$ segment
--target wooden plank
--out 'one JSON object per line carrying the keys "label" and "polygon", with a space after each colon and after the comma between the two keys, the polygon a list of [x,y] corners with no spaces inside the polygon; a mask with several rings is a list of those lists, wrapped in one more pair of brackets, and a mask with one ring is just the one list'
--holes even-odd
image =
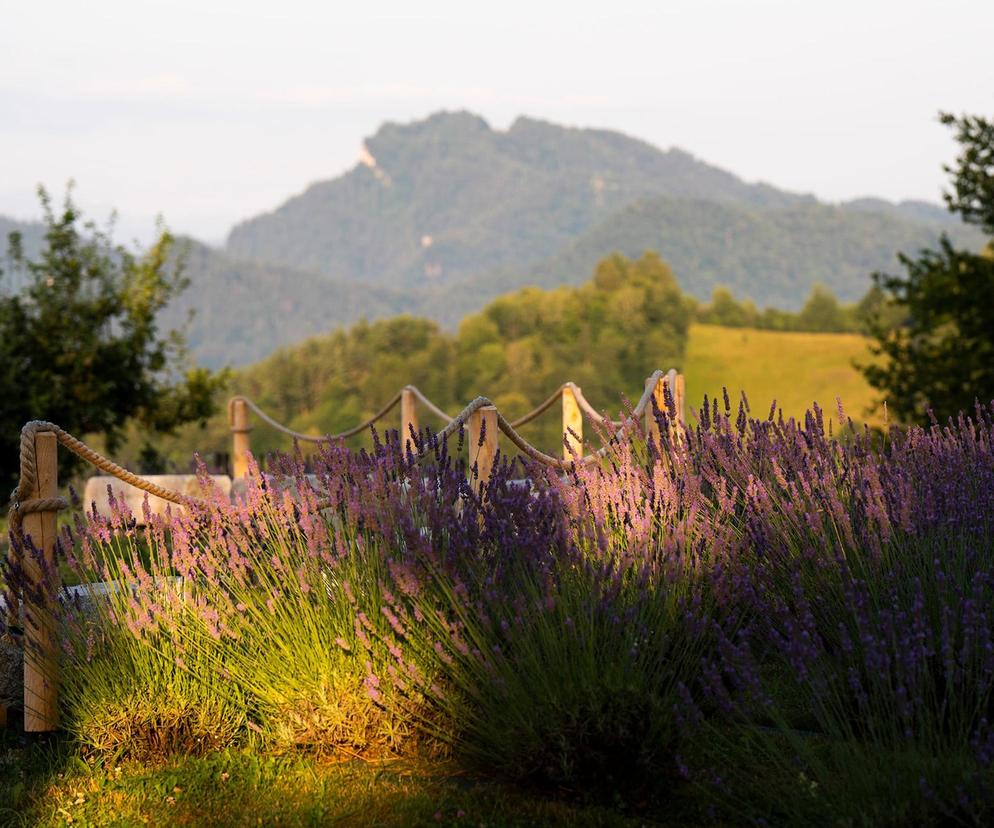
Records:
{"label": "wooden plank", "polygon": [[[23,522],[24,533],[32,539],[34,546],[41,551],[44,569],[35,556],[26,550],[23,563],[27,583],[44,595],[41,605],[25,600],[24,659],[24,732],[44,732],[58,729],[59,652],[55,608],[59,586],[57,562],[55,556],[57,512],[51,511],[25,515]],[[55,498],[58,492],[57,465],[57,438],[53,432],[40,432],[35,435],[36,483],[30,499]]]}
{"label": "wooden plank", "polygon": [[680,373],[676,375],[675,397],[677,417],[680,424],[686,424],[686,402],[685,379],[684,374]]}
{"label": "wooden plank", "polygon": [[564,438],[563,453],[563,458],[568,461],[576,457],[583,457],[583,422],[582,415],[572,388],[564,387],[562,391],[562,426]]}
{"label": "wooden plank", "polygon": [[232,479],[244,478],[248,472],[248,456],[251,450],[250,441],[251,426],[249,420],[249,410],[245,400],[238,399],[233,402],[232,421],[231,429],[232,433]]}
{"label": "wooden plank", "polygon": [[[660,436],[658,423],[655,417],[655,411],[652,400],[650,400],[644,413],[646,435],[657,447],[661,446]],[[667,411],[665,400],[665,390],[668,380],[667,376],[663,376],[656,383],[653,392],[656,407],[663,412]],[[650,387],[651,377],[646,380],[646,390]]]}
{"label": "wooden plank", "polygon": [[417,411],[417,402],[414,392],[405,387],[401,392],[400,406],[401,412],[401,425],[400,436],[401,444],[404,448],[405,453],[409,451],[416,453],[416,449],[411,436],[411,432],[419,433],[419,425]]}
{"label": "wooden plank", "polygon": [[[491,405],[482,407],[471,414],[467,421],[468,436],[468,448],[471,483],[474,492],[478,497],[482,497],[490,480],[498,449],[499,430],[497,423],[497,408]],[[477,470],[476,476],[472,476],[472,468],[475,463]]]}

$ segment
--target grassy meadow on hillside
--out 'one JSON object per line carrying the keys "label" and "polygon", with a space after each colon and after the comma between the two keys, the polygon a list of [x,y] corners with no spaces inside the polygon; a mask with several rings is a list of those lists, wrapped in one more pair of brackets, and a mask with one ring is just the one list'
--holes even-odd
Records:
{"label": "grassy meadow on hillside", "polygon": [[835,414],[835,397],[841,398],[846,413],[857,421],[879,426],[883,423],[882,411],[868,412],[875,400],[874,391],[852,363],[870,360],[867,339],[859,334],[780,332],[693,324],[690,329],[683,369],[686,379],[687,400],[690,405],[698,406],[706,393],[712,398],[727,387],[732,395],[745,390],[755,416],[765,416],[773,399],[786,416],[800,417],[816,401],[830,416]]}

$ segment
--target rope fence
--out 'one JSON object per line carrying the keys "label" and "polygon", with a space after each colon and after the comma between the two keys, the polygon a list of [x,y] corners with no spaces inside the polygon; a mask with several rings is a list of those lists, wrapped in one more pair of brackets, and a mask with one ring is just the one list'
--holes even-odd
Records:
{"label": "rope fence", "polygon": [[[652,409],[666,410],[669,395],[677,414],[671,426],[677,433],[684,420],[684,377],[675,371],[656,371],[646,379],[642,396],[628,417],[616,422],[596,412],[575,384],[568,381],[530,412],[510,422],[487,397],[477,397],[453,418],[412,385],[405,386],[368,420],[343,432],[318,437],[298,432],[278,422],[247,397],[235,396],[228,403],[228,415],[233,444],[233,476],[246,476],[250,452],[251,414],[292,439],[314,443],[325,443],[344,439],[370,428],[400,405],[400,430],[406,450],[415,454],[418,462],[432,451],[427,441],[418,451],[412,436],[419,433],[419,407],[447,423],[432,442],[440,444],[462,428],[467,428],[471,484],[476,495],[483,498],[497,457],[500,432],[530,460],[560,470],[601,461],[610,448],[644,420],[645,433],[659,445],[659,424]],[[168,502],[188,508],[205,507],[205,501],[158,485],[111,461],[53,423],[32,420],[23,427],[20,438],[20,476],[8,512],[9,551],[13,568],[22,573],[24,584],[22,597],[8,592],[6,611],[7,637],[24,652],[24,731],[44,732],[58,729],[59,649],[55,626],[57,596],[60,590],[56,557],[57,513],[70,505],[58,494],[57,451],[59,445],[110,476]],[[557,400],[561,400],[564,448],[562,457],[550,456],[529,443],[516,430],[552,408]],[[583,415],[599,426],[613,430],[607,444],[591,454],[583,454]],[[24,555],[28,539],[41,556]],[[7,710],[0,702],[0,726],[6,722]],[[319,499],[317,509],[327,508],[331,502]]]}
{"label": "rope fence", "polygon": [[[599,413],[584,396],[580,387],[567,381],[531,411],[509,422],[501,413],[496,419],[500,430],[525,455],[536,461],[558,468],[564,468],[576,458],[583,456],[583,415],[597,426],[612,429],[622,429],[629,420],[613,420]],[[342,432],[320,436],[299,432],[277,421],[252,400],[241,395],[230,398],[228,405],[228,418],[232,439],[232,464],[233,478],[243,477],[247,471],[251,429],[250,412],[279,432],[298,441],[320,444],[332,442],[354,436],[372,427],[400,404],[399,432],[406,448],[411,448],[412,435],[419,432],[419,406],[447,424],[438,437],[447,436],[447,429],[454,423],[467,423],[479,400],[487,400],[480,396],[454,418],[439,407],[414,385],[407,385],[367,420]],[[558,401],[562,404],[563,463],[525,441],[516,430],[536,419]],[[684,422],[685,394],[684,376],[672,369],[668,372],[656,371],[646,379],[643,397],[633,411],[633,416],[640,419],[644,416],[649,397],[654,396],[661,411],[665,408],[665,395],[667,386],[674,401],[677,422]],[[645,418],[647,432],[653,434],[654,424],[652,416]]]}

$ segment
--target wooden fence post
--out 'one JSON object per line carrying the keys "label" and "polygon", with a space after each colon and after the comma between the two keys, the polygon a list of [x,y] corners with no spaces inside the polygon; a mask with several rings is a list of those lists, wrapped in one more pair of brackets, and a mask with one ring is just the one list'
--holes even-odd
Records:
{"label": "wooden fence post", "polygon": [[686,423],[685,416],[686,397],[685,390],[685,376],[680,372],[676,377],[675,390],[675,397],[676,411],[678,422],[682,425]]}
{"label": "wooden fence post", "polygon": [[[40,606],[24,596],[24,732],[41,732],[57,730],[58,724],[59,649],[55,610],[59,585],[55,548],[57,535],[56,510],[25,514],[22,526],[24,534],[31,537],[33,546],[42,553],[43,565],[26,549],[23,555],[22,563],[28,588],[43,597]],[[57,460],[57,436],[51,432],[37,432],[35,436],[36,480],[30,499],[54,499],[58,493]]]}
{"label": "wooden fence post", "polygon": [[562,425],[564,437],[563,457],[567,462],[575,457],[581,457],[583,453],[583,419],[576,398],[572,389],[567,386],[562,389]]}
{"label": "wooden fence post", "polygon": [[[654,410],[653,400],[650,399],[644,413],[646,437],[654,442],[657,447],[661,446],[660,433]],[[653,397],[655,401],[655,405],[661,411],[667,411],[665,400],[665,390],[668,380],[668,376],[662,376],[655,384],[653,391]],[[645,388],[649,389],[651,385],[651,376],[646,381]]]}
{"label": "wooden fence post", "polygon": [[[468,419],[468,452],[470,471],[475,463],[477,468],[477,475],[471,479],[471,484],[474,492],[478,497],[482,496],[490,479],[497,453],[499,432],[497,421],[497,408],[491,405],[481,407],[472,413]],[[482,444],[480,434],[484,431]]]}
{"label": "wooden fence post", "polygon": [[415,393],[409,388],[405,387],[401,392],[400,408],[401,416],[401,426],[400,437],[401,445],[405,454],[409,450],[413,453],[417,452],[411,434],[412,430],[416,435],[419,431],[419,425],[417,413]]}
{"label": "wooden fence post", "polygon": [[247,475],[248,469],[248,455],[250,451],[250,438],[251,426],[249,422],[249,413],[247,404],[244,399],[235,399],[233,404],[231,430],[232,434],[232,477],[236,479]]}

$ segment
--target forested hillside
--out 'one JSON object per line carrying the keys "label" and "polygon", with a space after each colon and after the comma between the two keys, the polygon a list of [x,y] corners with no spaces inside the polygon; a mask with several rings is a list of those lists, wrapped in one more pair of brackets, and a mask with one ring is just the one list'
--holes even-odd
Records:
{"label": "forested hillside", "polygon": [[234,259],[214,249],[190,239],[182,239],[179,248],[185,257],[185,271],[192,283],[162,314],[161,323],[166,328],[185,327],[190,350],[199,362],[213,367],[246,364],[262,358],[279,345],[300,340],[352,322],[361,317],[372,319],[397,314],[405,308],[405,298],[399,291],[340,282],[288,267]]}
{"label": "forested hillside", "polygon": [[816,281],[825,284],[844,300],[855,301],[868,290],[870,272],[895,267],[897,251],[933,245],[942,231],[966,246],[979,246],[982,238],[934,204],[863,199],[835,207],[763,184],[749,184],[678,149],[663,150],[613,131],[569,128],[521,117],[506,131],[494,130],[481,118],[468,113],[440,113],[425,120],[405,125],[387,124],[365,142],[361,163],[337,179],[318,183],[271,212],[234,227],[227,249],[240,257],[289,264],[344,281],[404,288],[412,311],[454,328],[462,317],[496,296],[525,285],[580,284],[599,259],[615,250],[634,257],[647,249],[658,250],[671,263],[685,291],[704,300],[719,283],[760,304],[797,309]]}
{"label": "forested hillside", "polygon": [[[871,271],[896,267],[895,250],[912,251],[934,244],[941,233],[938,227],[925,234],[922,227],[897,217],[897,213],[865,212],[815,203],[800,204],[792,207],[762,210],[729,204],[663,198],[632,204],[591,229],[558,254],[529,271],[529,282],[546,286],[573,282],[597,263],[605,250],[616,250],[631,257],[646,249],[660,250],[677,274],[683,288],[702,300],[720,284],[758,304],[796,310],[815,283],[823,284],[844,301],[857,301],[868,291]],[[962,225],[943,229],[957,238],[971,235]]]}
{"label": "forested hillside", "polygon": [[[687,294],[705,301],[718,284],[757,304],[797,310],[816,282],[825,285],[844,301],[856,301],[868,290],[872,271],[896,269],[896,253],[932,246],[943,231],[960,247],[979,249],[984,239],[937,206],[916,201],[896,204],[868,197],[835,207],[763,184],[751,184],[676,149],[663,150],[616,132],[565,127],[521,117],[506,131],[492,129],[481,117],[464,113],[441,113],[411,124],[386,124],[365,142],[359,164],[336,179],[317,183],[272,211],[236,225],[223,252],[192,241],[187,271],[192,287],[163,317],[164,324],[175,325],[196,309],[188,334],[194,356],[207,366],[242,365],[261,359],[278,348],[362,319],[371,320],[401,312],[433,320],[449,331],[494,298],[530,284],[548,288],[582,284],[599,260],[614,251],[632,257],[653,249],[666,258]],[[0,234],[15,228],[36,244],[41,225],[0,220]]]}
{"label": "forested hillside", "polygon": [[[285,348],[234,375],[230,390],[253,398],[278,420],[315,435],[343,430],[369,417],[404,385],[412,382],[452,414],[477,395],[487,395],[510,417],[521,416],[567,379],[577,382],[595,405],[616,414],[622,408],[621,393],[637,400],[645,376],[656,367],[678,366],[682,361],[694,304],[681,292],[669,267],[652,253],[633,261],[615,255],[601,262],[587,284],[547,291],[531,288],[501,298],[464,320],[457,334],[446,333],[433,321],[403,316],[355,326]],[[216,416],[206,432],[189,428],[180,438],[161,441],[162,451],[178,462],[186,462],[193,452],[227,451],[229,438],[225,415]],[[559,451],[559,417],[553,412],[523,433],[550,451]],[[261,425],[253,433],[253,445],[259,450],[289,447],[286,438]],[[441,424],[425,415],[423,424],[438,429]],[[394,415],[384,427],[397,428]]]}

